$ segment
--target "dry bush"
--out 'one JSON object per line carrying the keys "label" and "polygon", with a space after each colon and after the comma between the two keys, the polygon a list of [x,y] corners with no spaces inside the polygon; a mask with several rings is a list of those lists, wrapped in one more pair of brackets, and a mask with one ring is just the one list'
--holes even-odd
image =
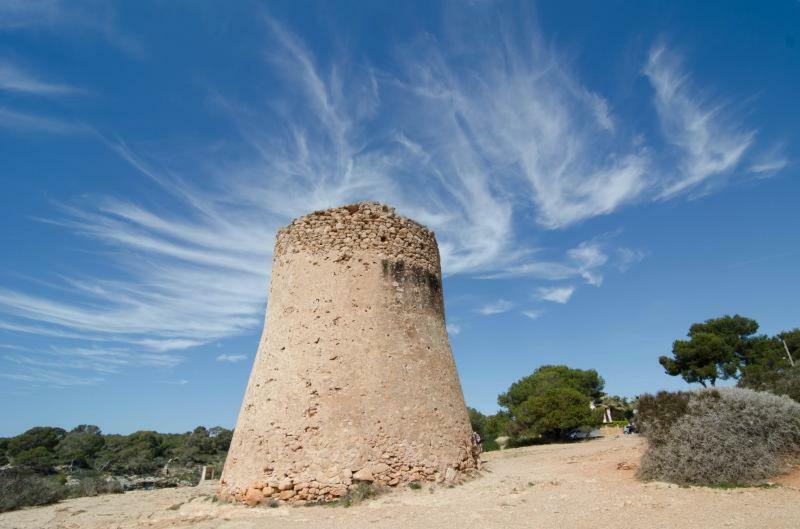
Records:
{"label": "dry bush", "polygon": [[641,479],[666,481],[681,484],[710,485],[727,483],[732,484],[754,483],[781,473],[800,454],[800,404],[786,397],[739,388],[723,388],[698,391],[690,394],[684,413],[678,415],[671,425],[655,422],[649,426],[646,414],[642,418],[643,432],[650,445],[642,459],[638,475]]}
{"label": "dry bush", "polygon": [[339,499],[337,503],[342,506],[349,507],[360,503],[366,500],[375,498],[387,492],[388,488],[372,483],[362,481],[357,483],[357,486],[353,489],[348,491],[346,495]]}
{"label": "dry bush", "polygon": [[113,478],[105,478],[101,476],[85,477],[79,480],[79,483],[68,487],[67,494],[71,497],[76,497],[95,496],[103,494],[120,493],[124,491],[120,482]]}
{"label": "dry bush", "polygon": [[29,506],[35,506],[55,503],[64,497],[64,487],[52,479],[36,475],[27,471],[13,468],[0,471],[0,513]]}
{"label": "dry bush", "polygon": [[636,430],[644,435],[652,445],[661,443],[666,439],[669,428],[681,417],[687,413],[689,401],[692,394],[688,392],[672,392],[662,391],[654,395],[645,394],[639,397],[636,406],[638,412],[634,420]]}

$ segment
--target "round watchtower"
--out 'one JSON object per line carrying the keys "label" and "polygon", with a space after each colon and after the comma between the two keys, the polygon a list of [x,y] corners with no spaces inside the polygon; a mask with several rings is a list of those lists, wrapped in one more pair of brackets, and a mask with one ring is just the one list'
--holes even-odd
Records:
{"label": "round watchtower", "polygon": [[445,326],[438,247],[433,232],[415,222],[395,214],[394,209],[376,203],[364,202],[302,216],[278,232],[264,329],[245,394],[221,480],[220,498],[256,504],[265,501],[298,502],[331,500],[343,495],[359,481],[372,481],[391,486],[416,481],[450,481],[478,464],[472,433]]}

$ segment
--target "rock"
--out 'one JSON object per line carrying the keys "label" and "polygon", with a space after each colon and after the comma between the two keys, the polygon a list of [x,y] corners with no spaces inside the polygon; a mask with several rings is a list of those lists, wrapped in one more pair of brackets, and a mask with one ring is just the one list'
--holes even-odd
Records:
{"label": "rock", "polygon": [[262,489],[262,494],[266,497],[273,495],[276,491],[277,490],[272,487],[266,486]]}
{"label": "rock", "polygon": [[279,491],[284,491],[289,490],[293,488],[293,483],[291,479],[287,479],[280,482],[277,487]]}
{"label": "rock", "polygon": [[278,499],[283,500],[288,500],[294,496],[295,496],[296,492],[293,490],[284,490],[278,494]]}
{"label": "rock", "polygon": [[261,489],[251,488],[247,490],[244,499],[245,503],[249,506],[255,506],[259,504],[263,499],[263,494]]}
{"label": "rock", "polygon": [[373,475],[371,471],[368,467],[365,467],[353,474],[353,480],[364,481],[373,481],[374,479]]}
{"label": "rock", "polygon": [[378,463],[374,465],[373,466],[371,470],[371,471],[373,475],[382,474],[388,471],[390,468],[387,464],[383,463]]}

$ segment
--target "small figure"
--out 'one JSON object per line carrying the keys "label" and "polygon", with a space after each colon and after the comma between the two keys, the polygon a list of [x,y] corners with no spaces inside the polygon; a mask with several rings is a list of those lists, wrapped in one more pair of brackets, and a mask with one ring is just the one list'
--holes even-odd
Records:
{"label": "small figure", "polygon": [[477,449],[478,453],[482,453],[482,439],[479,433],[475,431],[473,431],[473,441]]}

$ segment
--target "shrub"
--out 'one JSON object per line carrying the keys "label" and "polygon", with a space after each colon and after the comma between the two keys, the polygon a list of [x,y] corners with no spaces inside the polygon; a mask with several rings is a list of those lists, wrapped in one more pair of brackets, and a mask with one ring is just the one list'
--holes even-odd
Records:
{"label": "shrub", "polygon": [[672,392],[662,391],[654,395],[645,394],[639,397],[637,404],[638,413],[635,417],[634,422],[637,431],[644,435],[648,440],[651,446],[659,444],[666,439],[669,428],[681,417],[687,413],[691,392]]}
{"label": "shrub", "polygon": [[643,433],[650,444],[642,459],[638,477],[647,480],[659,480],[688,485],[743,484],[754,483],[782,472],[800,452],[800,404],[788,398],[740,388],[721,388],[670,396],[660,395],[644,402],[644,408],[640,409]]}
{"label": "shrub", "polygon": [[28,506],[44,505],[54,503],[62,499],[65,495],[65,488],[54,480],[39,476],[29,471],[13,468],[0,471],[0,513]]}
{"label": "shrub", "polygon": [[337,503],[342,506],[347,507],[359,504],[363,501],[377,497],[386,492],[386,488],[373,483],[364,482],[362,481],[357,483],[355,488],[348,491],[346,495],[340,498]]}
{"label": "shrub", "polygon": [[13,465],[21,467],[42,474],[51,472],[56,461],[54,454],[42,445],[19,452],[13,459]]}
{"label": "shrub", "polygon": [[70,497],[75,497],[96,496],[101,494],[120,493],[124,492],[123,487],[119,481],[110,477],[85,477],[80,479],[78,484],[69,486],[67,492]]}

